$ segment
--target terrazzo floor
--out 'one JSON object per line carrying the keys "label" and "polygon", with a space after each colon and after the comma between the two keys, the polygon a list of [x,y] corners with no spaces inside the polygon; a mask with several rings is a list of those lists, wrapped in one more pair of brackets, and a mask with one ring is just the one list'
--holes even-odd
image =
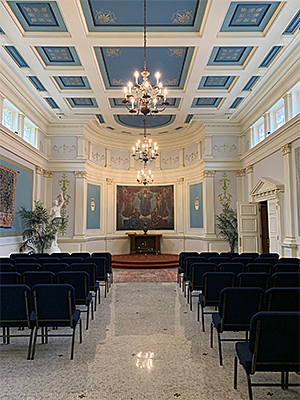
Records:
{"label": "terrazzo floor", "polygon": [[[0,400],[73,400],[77,399],[98,400],[168,400],[177,398],[184,400],[235,400],[248,399],[246,376],[241,366],[238,371],[238,390],[233,390],[233,374],[234,344],[226,341],[223,346],[224,366],[219,366],[217,347],[209,348],[209,329],[210,315],[206,316],[207,332],[201,333],[200,325],[196,320],[196,311],[190,312],[185,299],[175,282],[115,282],[105,300],[101,295],[101,304],[97,306],[97,311],[88,331],[83,330],[83,341],[81,345],[76,338],[74,361],[70,360],[70,338],[49,339],[48,345],[38,343],[34,360],[28,361],[26,357],[28,339],[12,339],[11,345],[0,345]],[[255,400],[262,399],[295,400],[300,398],[300,388],[291,388],[286,391],[270,388],[253,388]],[[265,378],[278,381],[280,374],[256,374],[252,381],[261,381]],[[291,373],[291,381],[297,381],[299,376]]]}

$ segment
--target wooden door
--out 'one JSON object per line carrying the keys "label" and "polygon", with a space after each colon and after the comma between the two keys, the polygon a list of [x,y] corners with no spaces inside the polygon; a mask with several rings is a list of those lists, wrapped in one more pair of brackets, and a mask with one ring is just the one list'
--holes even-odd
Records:
{"label": "wooden door", "polygon": [[239,245],[239,252],[256,252],[261,253],[261,232],[260,207],[259,203],[238,203],[238,223]]}

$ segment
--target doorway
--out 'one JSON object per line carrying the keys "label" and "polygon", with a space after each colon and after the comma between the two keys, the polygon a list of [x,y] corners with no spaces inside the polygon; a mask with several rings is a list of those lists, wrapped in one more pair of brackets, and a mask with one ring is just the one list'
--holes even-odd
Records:
{"label": "doorway", "polygon": [[262,201],[264,202],[260,202],[261,210],[261,214],[260,212],[261,218],[261,228],[262,234],[261,232],[262,246],[262,253],[269,253],[269,248],[270,244],[269,237],[268,216],[268,206],[267,201]]}

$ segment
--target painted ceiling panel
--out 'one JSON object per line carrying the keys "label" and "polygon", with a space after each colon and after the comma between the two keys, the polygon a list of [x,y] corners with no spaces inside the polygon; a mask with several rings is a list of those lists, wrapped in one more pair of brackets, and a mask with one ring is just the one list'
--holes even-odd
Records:
{"label": "painted ceiling panel", "polygon": [[88,79],[84,76],[53,76],[54,79],[60,88],[62,90],[66,89],[67,90],[74,89],[72,90],[91,89]]}
{"label": "painted ceiling panel", "polygon": [[229,8],[222,26],[221,31],[238,31],[236,32],[245,31],[263,31],[273,14],[280,2],[275,2],[263,1],[261,2],[255,1],[251,2],[231,2]]}
{"label": "painted ceiling panel", "polygon": [[198,89],[228,89],[233,81],[235,77],[233,76],[203,76],[198,87]]}
{"label": "painted ceiling panel", "polygon": [[299,10],[289,24],[284,31],[283,34],[293,34],[300,25],[300,10]]}
{"label": "painted ceiling panel", "polygon": [[[143,120],[146,118],[142,115],[135,116],[127,115],[114,115],[115,121],[120,124],[128,127],[135,128],[141,128],[141,130],[144,126]],[[169,125],[170,124],[175,121],[175,115],[167,115],[163,114],[165,115],[152,116],[148,116],[146,119],[146,125],[148,129],[160,127]]]}
{"label": "painted ceiling panel", "polygon": [[[137,71],[141,72],[143,68],[143,47],[95,47],[96,54],[101,72],[107,89],[121,88],[129,82],[134,80],[133,72]],[[150,84],[156,85],[154,74],[158,71],[161,75],[161,80],[164,85],[169,88],[183,88],[185,81],[188,69],[194,48],[190,47],[151,47],[147,49],[147,69],[151,74],[149,78]]]}
{"label": "painted ceiling panel", "polygon": [[4,46],[4,48],[6,51],[17,65],[21,68],[28,68],[29,66],[16,47],[12,46]]}
{"label": "painted ceiling panel", "polygon": [[[112,108],[125,107],[126,107],[124,103],[123,102],[123,98],[110,98],[109,101]],[[168,98],[167,100],[169,103],[168,108],[171,107],[178,107],[179,105],[180,99],[178,98]],[[158,108],[162,108],[161,103],[162,102],[158,102],[157,105]]]}
{"label": "painted ceiling panel", "polygon": [[[80,0],[81,4],[89,31],[118,31],[123,30],[137,31],[143,29],[143,2],[134,0]],[[207,0],[148,0],[147,5],[147,30],[164,31],[199,31],[207,3]]]}
{"label": "painted ceiling panel", "polygon": [[28,76],[28,78],[30,81],[38,91],[46,91],[46,89],[39,79],[38,77],[34,76]]}
{"label": "painted ceiling panel", "polygon": [[54,1],[43,2],[29,1],[9,1],[8,3],[14,13],[25,31],[67,31],[66,27],[59,9],[57,3]]}
{"label": "painted ceiling panel", "polygon": [[81,65],[79,58],[76,51],[75,47],[59,46],[36,46],[36,49],[44,62],[46,66],[54,65],[59,66],[63,66],[70,65],[77,66]]}
{"label": "painted ceiling panel", "polygon": [[212,65],[216,66],[221,65],[240,65],[242,66],[245,61],[252,50],[251,46],[246,47],[242,46],[238,46],[234,47],[233,46],[229,47],[214,47],[208,62],[208,65]]}
{"label": "painted ceiling panel", "polygon": [[193,100],[192,107],[218,107],[222,99],[221,97],[199,97],[201,98],[196,98]]}
{"label": "painted ceiling panel", "polygon": [[67,98],[68,103],[69,103],[72,108],[92,108],[99,107],[95,98]]}

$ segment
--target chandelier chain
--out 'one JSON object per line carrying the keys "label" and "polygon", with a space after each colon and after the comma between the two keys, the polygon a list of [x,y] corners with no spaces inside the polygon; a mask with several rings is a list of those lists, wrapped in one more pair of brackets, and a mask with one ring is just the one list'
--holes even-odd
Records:
{"label": "chandelier chain", "polygon": [[146,45],[147,41],[146,36],[146,0],[144,0],[144,71],[148,70],[147,69],[146,64]]}

